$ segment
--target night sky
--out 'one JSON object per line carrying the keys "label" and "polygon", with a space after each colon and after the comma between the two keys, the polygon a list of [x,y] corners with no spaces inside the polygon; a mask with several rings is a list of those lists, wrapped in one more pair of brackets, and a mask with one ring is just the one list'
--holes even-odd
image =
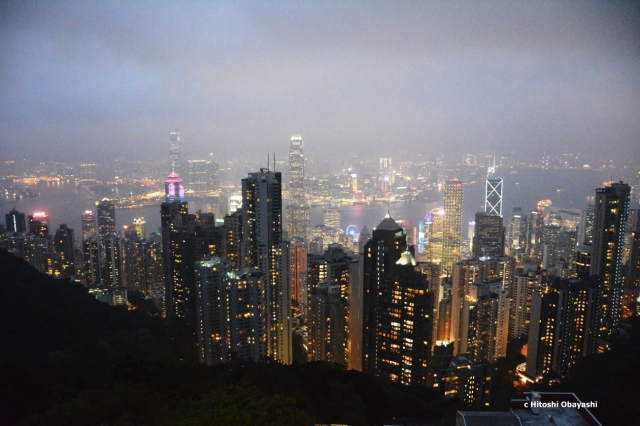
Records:
{"label": "night sky", "polygon": [[168,132],[176,126],[181,131],[184,156],[196,158],[212,152],[217,159],[242,155],[262,158],[275,151],[284,158],[292,134],[303,135],[307,157],[326,160],[337,154],[370,156],[408,156],[415,152],[462,157],[465,151],[506,153],[512,149],[535,155],[574,152],[640,159],[640,4],[636,2],[257,2],[4,1],[0,3],[0,157],[81,161],[120,157],[135,159],[168,157]]}

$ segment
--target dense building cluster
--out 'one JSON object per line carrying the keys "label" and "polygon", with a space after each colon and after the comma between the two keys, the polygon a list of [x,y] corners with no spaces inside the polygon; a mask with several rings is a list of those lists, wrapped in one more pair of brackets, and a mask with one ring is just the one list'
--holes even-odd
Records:
{"label": "dense building cluster", "polygon": [[[425,194],[442,193],[443,206],[426,212],[425,218],[417,224],[387,214],[372,230],[341,226],[340,202],[326,204],[322,224],[311,227],[310,200],[338,200],[347,193],[353,200],[374,198],[402,200],[406,181],[394,170],[392,158],[380,158],[376,174],[358,176],[350,167],[340,185],[306,176],[303,138],[296,134],[290,140],[287,184],[274,164],[242,177],[240,194],[220,192],[218,209],[190,211],[189,195],[211,191],[211,161],[181,159],[179,131],[170,132],[170,173],[164,181],[164,202],[160,205],[161,230],[146,234],[144,217],[117,229],[115,200],[103,198],[81,216],[81,244],[76,244],[74,231],[64,224],[52,234],[47,214],[41,212],[28,216],[14,209],[7,215],[1,245],[28,261],[42,273],[78,280],[100,299],[112,304],[127,304],[128,292],[136,291],[153,300],[165,316],[183,318],[197,333],[201,362],[210,365],[235,360],[328,361],[387,378],[395,383],[426,385],[477,408],[490,405],[492,364],[507,354],[507,343],[517,338],[526,341],[526,362],[517,369],[524,381],[536,381],[566,376],[579,358],[605,350],[640,289],[640,213],[631,207],[631,189],[629,184],[612,182],[594,191],[594,205],[581,210],[558,208],[544,199],[529,214],[518,206],[503,217],[503,181],[490,161],[485,181],[484,211],[477,212],[465,239],[462,230],[464,183],[456,179],[438,180],[437,162],[428,160],[417,185]],[[95,164],[82,164],[79,186],[96,180]],[[178,172],[188,175],[187,185]]]}

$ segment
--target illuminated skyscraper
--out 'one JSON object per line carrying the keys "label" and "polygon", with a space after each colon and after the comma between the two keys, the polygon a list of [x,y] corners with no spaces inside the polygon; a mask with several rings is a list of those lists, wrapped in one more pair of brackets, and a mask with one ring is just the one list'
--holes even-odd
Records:
{"label": "illuminated skyscraper", "polygon": [[310,209],[307,204],[304,183],[304,144],[300,135],[293,135],[290,142],[289,153],[289,184],[290,200],[289,205],[286,210],[286,216],[287,232],[289,240],[301,239],[307,244],[310,236]]}
{"label": "illuminated skyscraper", "polygon": [[47,239],[49,235],[49,215],[45,212],[35,212],[29,216],[29,231],[31,234],[39,236],[45,239]]}
{"label": "illuminated skyscraper", "polygon": [[463,193],[463,184],[458,181],[446,181],[444,187],[444,218],[443,231],[442,254],[442,269],[451,274],[453,264],[460,260],[461,229],[462,225]]}
{"label": "illuminated skyscraper", "polygon": [[54,245],[56,253],[60,254],[61,267],[63,276],[74,276],[76,272],[75,269],[75,254],[74,233],[73,229],[69,229],[66,224],[61,224],[58,230],[56,231],[54,239]]}
{"label": "illuminated skyscraper", "polygon": [[495,258],[503,255],[504,249],[504,238],[503,219],[500,215],[477,212],[475,216],[475,226],[473,240],[473,258]]}
{"label": "illuminated skyscraper", "polygon": [[195,263],[196,276],[197,333],[199,342],[200,363],[211,365],[228,361],[232,359],[259,361],[266,357],[265,299],[265,290],[263,276],[255,268],[244,268],[239,271],[233,271],[232,261],[216,256]]}
{"label": "illuminated skyscraper", "polygon": [[623,252],[626,224],[629,212],[630,196],[630,186],[621,182],[596,190],[592,253],[591,274],[599,276],[602,281],[601,292],[600,335],[607,338],[618,325],[621,318],[622,310],[623,275]]}
{"label": "illuminated skyscraper", "polygon": [[249,173],[248,177],[242,180],[243,202],[243,228],[241,256],[241,266],[257,267],[265,278],[267,310],[267,339],[269,356],[285,364],[291,364],[291,312],[290,243],[282,241],[282,183],[281,173],[262,169],[256,173]]}
{"label": "illuminated skyscraper", "polygon": [[26,225],[25,214],[19,212],[14,209],[9,212],[6,216],[6,233],[15,232],[22,232],[27,230]]}
{"label": "illuminated skyscraper", "polygon": [[102,240],[111,237],[116,237],[115,206],[114,201],[106,198],[101,201],[97,201],[95,204],[97,210],[98,232],[98,237]]}
{"label": "illuminated skyscraper", "polygon": [[306,277],[307,265],[307,247],[306,243],[300,242],[296,242],[291,244],[291,299],[297,303],[301,303],[301,290],[303,283],[302,279]]}
{"label": "illuminated skyscraper", "polygon": [[382,376],[394,382],[405,384],[417,384],[426,383],[428,362],[430,358],[433,304],[428,282],[418,268],[412,253],[408,249],[403,229],[389,215],[374,229],[372,237],[364,247],[363,312],[363,371]]}
{"label": "illuminated skyscraper", "polygon": [[96,224],[95,220],[95,216],[91,210],[87,210],[81,215],[82,235],[83,240],[88,240],[97,237]]}
{"label": "illuminated skyscraper", "polygon": [[488,175],[486,181],[485,208],[485,212],[490,215],[497,215],[502,216],[502,209],[503,179],[495,174],[495,166],[489,168]]}
{"label": "illuminated skyscraper", "polygon": [[146,222],[143,216],[139,218],[134,218],[133,223],[134,228],[138,238],[141,239],[145,239],[145,230]]}
{"label": "illuminated skyscraper", "polygon": [[184,186],[182,184],[182,180],[179,175],[175,173],[171,173],[164,182],[165,190],[165,202],[171,203],[172,202],[184,202],[185,198],[184,194],[185,194]]}
{"label": "illuminated skyscraper", "polygon": [[293,135],[290,141],[289,154],[289,181],[290,205],[299,206],[306,206],[306,197],[304,185],[304,144],[300,135]]}
{"label": "illuminated skyscraper", "polygon": [[170,158],[172,173],[178,174],[181,172],[180,168],[182,159],[181,155],[180,134],[177,128],[170,132],[169,140],[170,144]]}

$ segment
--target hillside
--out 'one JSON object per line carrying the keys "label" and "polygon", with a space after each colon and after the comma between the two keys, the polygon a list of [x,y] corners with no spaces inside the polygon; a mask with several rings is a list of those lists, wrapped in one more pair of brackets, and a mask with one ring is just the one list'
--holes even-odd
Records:
{"label": "hillside", "polygon": [[411,388],[392,384],[377,378],[322,362],[285,366],[275,363],[237,363],[209,368],[197,364],[195,338],[181,323],[162,319],[139,297],[132,298],[138,308],[132,311],[98,302],[80,286],[40,274],[24,261],[0,249],[0,325],[0,413],[0,424],[41,425],[112,425],[301,424],[324,423],[373,424],[390,423],[452,424],[456,406],[424,388]]}

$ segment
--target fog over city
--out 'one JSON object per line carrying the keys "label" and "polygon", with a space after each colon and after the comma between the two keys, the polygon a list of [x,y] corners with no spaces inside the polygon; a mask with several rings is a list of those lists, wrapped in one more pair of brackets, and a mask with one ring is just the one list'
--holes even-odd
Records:
{"label": "fog over city", "polygon": [[180,128],[184,156],[197,157],[214,153],[214,158],[265,157],[267,152],[281,152],[284,159],[291,134],[303,134],[307,159],[328,160],[338,155],[407,156],[417,153],[460,157],[468,150],[504,153],[514,150],[531,155],[552,155],[570,152],[621,158],[640,158],[640,14],[637,2],[345,2],[7,2],[0,4],[0,155],[3,160],[19,158],[67,161],[99,161],[112,158],[166,158],[169,129]]}

